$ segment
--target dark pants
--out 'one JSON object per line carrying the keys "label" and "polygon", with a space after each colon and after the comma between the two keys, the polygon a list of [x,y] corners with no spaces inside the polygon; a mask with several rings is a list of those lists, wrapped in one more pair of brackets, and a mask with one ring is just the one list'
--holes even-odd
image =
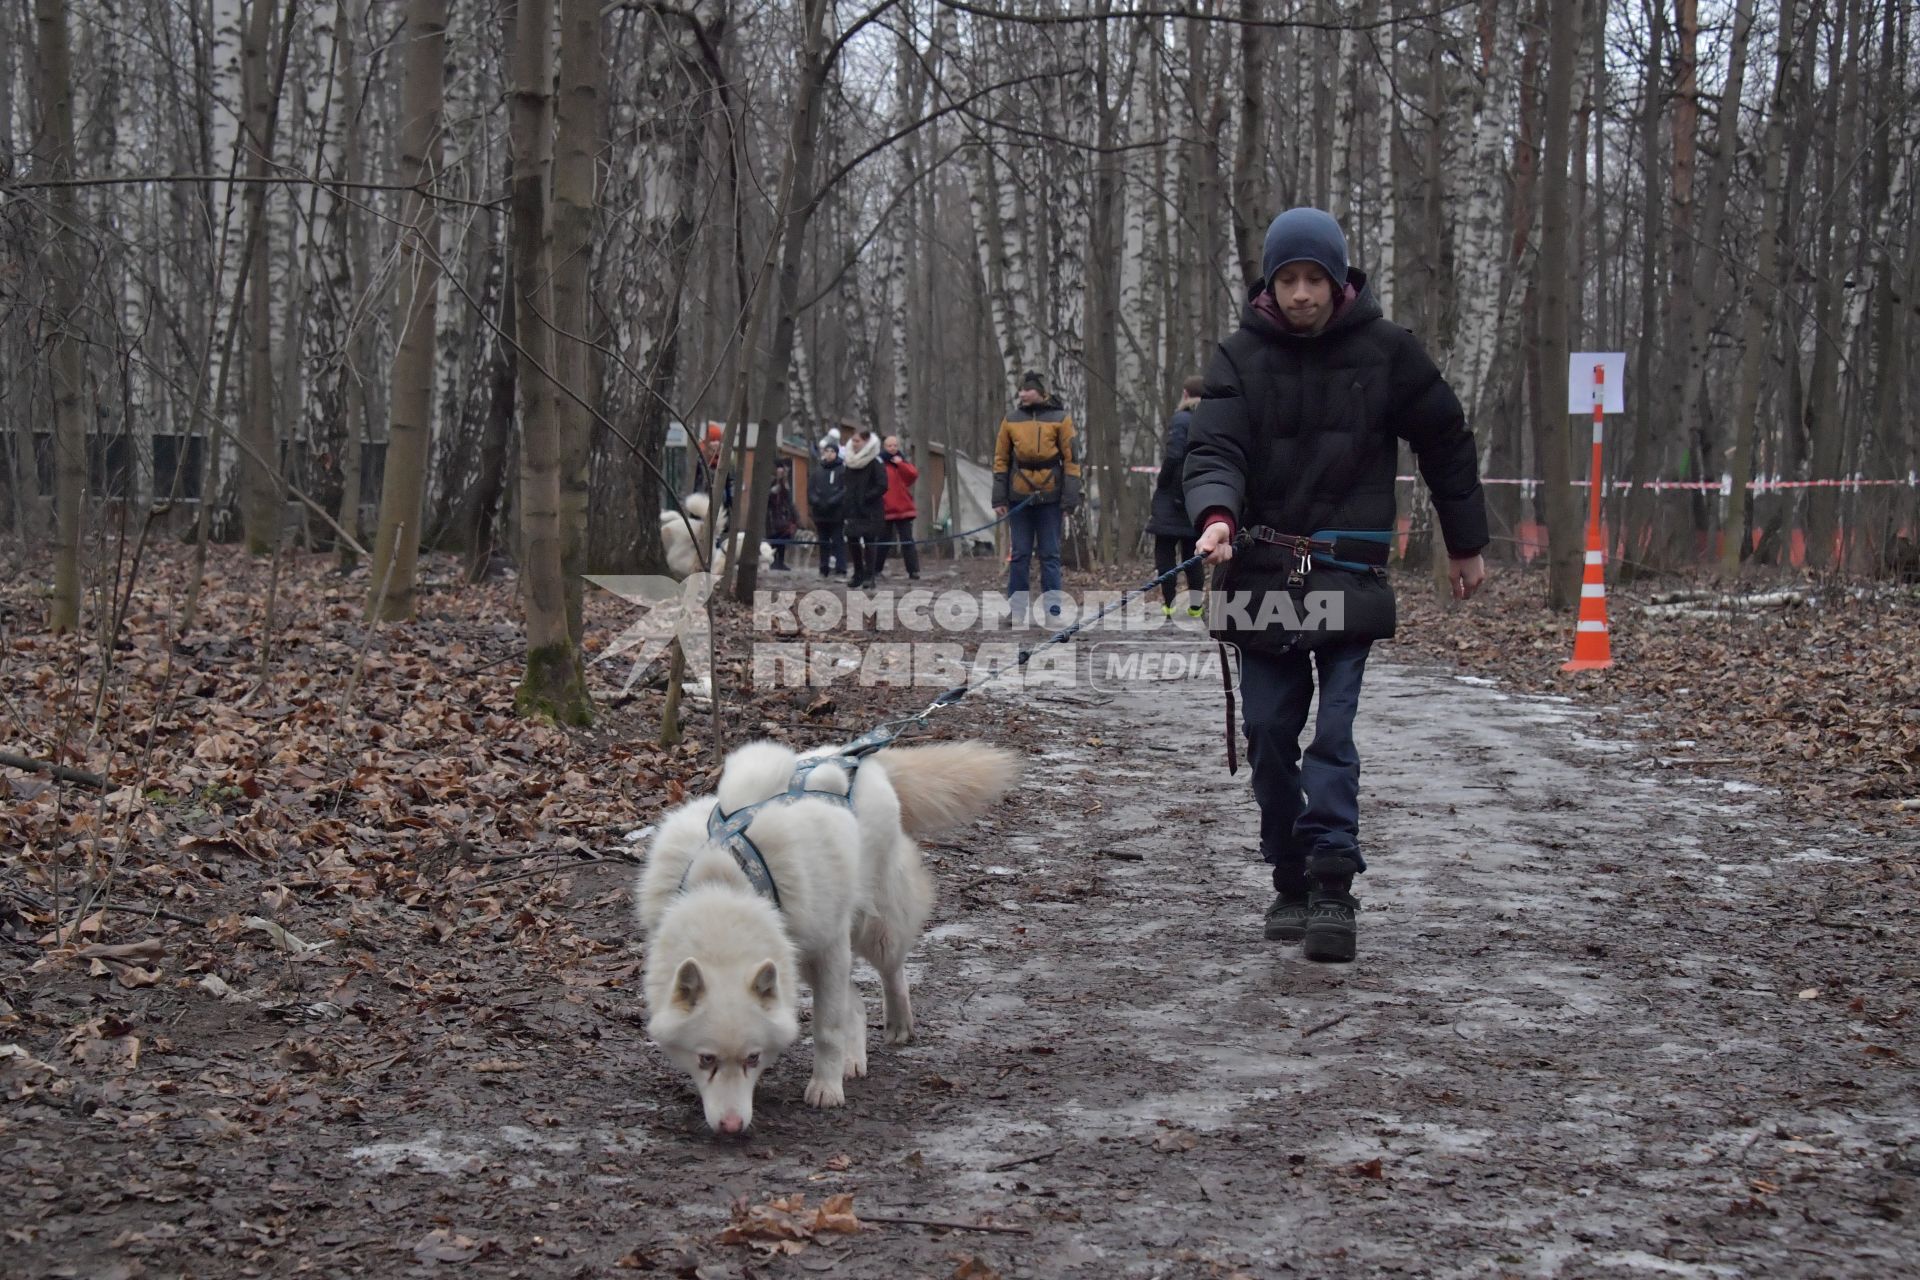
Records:
{"label": "dark pants", "polygon": [[[1181,562],[1195,556],[1197,539],[1191,536],[1183,537],[1155,535],[1154,545],[1155,565],[1158,573],[1165,573]],[[1195,593],[1203,591],[1205,580],[1205,565],[1203,561],[1189,567],[1185,575],[1188,587]],[[1177,578],[1169,578],[1161,584],[1164,605],[1172,606],[1177,593]]]}
{"label": "dark pants", "polygon": [[794,531],[789,530],[771,540],[773,548],[772,569],[786,569],[786,554],[789,544],[794,536]]}
{"label": "dark pants", "polygon": [[877,576],[884,567],[891,547],[898,545],[908,573],[910,577],[917,578],[920,572],[919,553],[913,537],[913,518],[891,519],[886,522],[887,538],[873,546],[874,558],[873,573]]}
{"label": "dark pants", "polygon": [[[1273,657],[1242,651],[1240,693],[1254,792],[1261,811],[1262,856],[1272,867],[1276,891],[1298,894],[1315,885],[1345,891],[1354,875],[1366,869],[1357,842],[1360,761],[1352,738],[1364,667],[1372,641],[1355,639]],[[1298,741],[1314,696],[1317,667],[1319,699],[1314,735],[1302,758]]]}
{"label": "dark pants", "polygon": [[1057,594],[1062,588],[1061,563],[1060,555],[1063,519],[1061,507],[1057,502],[1041,503],[1035,502],[1010,513],[1011,556],[1009,566],[1008,593],[1010,597],[1025,597],[1030,585],[1029,561],[1036,553],[1040,559],[1042,591]]}
{"label": "dark pants", "polygon": [[846,537],[849,558],[852,568],[852,581],[863,584],[869,581],[875,568],[876,545],[870,522],[850,522],[851,526]]}
{"label": "dark pants", "polygon": [[844,571],[847,564],[843,521],[816,521],[816,535],[819,546],[819,569],[822,576]]}

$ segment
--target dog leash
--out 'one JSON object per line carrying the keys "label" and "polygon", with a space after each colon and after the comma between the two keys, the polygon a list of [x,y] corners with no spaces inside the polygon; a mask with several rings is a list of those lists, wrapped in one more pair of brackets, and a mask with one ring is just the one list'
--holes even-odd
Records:
{"label": "dog leash", "polygon": [[[969,537],[996,527],[1010,519],[1012,515],[1032,503],[1037,495],[1030,495],[1014,506],[1009,508],[1006,514],[975,528],[955,533],[902,542],[896,541],[875,542],[875,546],[896,547],[932,545]],[[817,538],[764,539],[768,546],[816,547],[822,545]]]}
{"label": "dog leash", "polygon": [[[797,766],[785,791],[726,814],[716,800],[708,820],[708,840],[726,849],[754,890],[780,908],[778,889],[765,858],[746,833],[754,818],[764,809],[805,799],[820,799],[852,809],[851,793],[859,766],[866,758],[892,744],[903,732],[928,722],[930,716],[1017,670],[1024,669],[1036,654],[1072,639],[1077,633],[1207,559],[1205,553],[1197,553],[1122,595],[1117,601],[1032,645],[1019,650],[1014,662],[994,669],[977,681],[968,681],[945,690],[918,712],[884,723],[828,754],[805,760]],[[809,789],[805,784],[815,770],[831,763],[847,773],[847,793]],[[1251,545],[1251,539],[1245,533],[1236,538],[1236,545]],[[684,893],[690,864],[678,888]]]}

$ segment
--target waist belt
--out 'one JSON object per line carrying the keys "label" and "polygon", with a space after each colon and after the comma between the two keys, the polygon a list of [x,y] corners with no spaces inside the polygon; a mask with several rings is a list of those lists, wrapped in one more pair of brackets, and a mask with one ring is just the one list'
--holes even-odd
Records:
{"label": "waist belt", "polygon": [[1249,526],[1243,534],[1250,542],[1278,546],[1295,556],[1296,564],[1290,578],[1290,585],[1300,585],[1313,564],[1352,571],[1384,570],[1390,559],[1392,532],[1383,530],[1321,530],[1309,535],[1286,534],[1265,526]]}

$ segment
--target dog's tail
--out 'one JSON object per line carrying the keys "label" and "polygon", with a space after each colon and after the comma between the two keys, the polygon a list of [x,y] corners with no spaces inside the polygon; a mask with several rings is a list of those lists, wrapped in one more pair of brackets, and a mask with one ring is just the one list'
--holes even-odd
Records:
{"label": "dog's tail", "polygon": [[914,837],[926,837],[978,816],[1013,784],[1019,758],[1011,751],[973,740],[886,749],[875,754],[875,760],[885,768],[900,802],[902,829]]}

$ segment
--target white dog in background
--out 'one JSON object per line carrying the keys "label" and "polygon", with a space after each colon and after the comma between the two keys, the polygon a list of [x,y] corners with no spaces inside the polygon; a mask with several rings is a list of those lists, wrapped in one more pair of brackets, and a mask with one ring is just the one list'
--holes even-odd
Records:
{"label": "white dog in background", "polygon": [[[708,839],[708,817],[717,802],[727,814],[786,792],[801,756],[778,744],[761,742],[738,748],[726,760],[716,795],[684,804],[662,820],[639,881],[637,912],[648,939],[644,981],[650,1035],[694,1081],[711,1129],[733,1135],[751,1125],[756,1081],[798,1037],[798,982],[813,989],[814,1063],[804,1100],[828,1108],[844,1104],[844,1079],[867,1074],[865,1005],[849,973],[855,952],[869,961],[881,976],[887,1043],[903,1044],[912,1037],[913,1015],[904,965],[932,907],[935,889],[914,839],[974,818],[1010,786],[1017,764],[1013,753],[974,741],[881,750],[861,761],[851,788],[852,807],[835,800],[805,798],[768,804],[755,813],[746,833],[765,859],[780,905],[757,893],[729,849]],[[837,763],[817,767],[805,784],[810,791],[847,796],[848,775]]]}
{"label": "white dog in background", "polygon": [[[675,578],[683,580],[700,570],[699,549],[703,544],[712,548],[708,571],[718,577],[723,576],[729,563],[739,554],[745,539],[744,533],[735,533],[726,546],[720,546],[725,527],[725,513],[721,516],[719,532],[709,538],[709,498],[707,494],[696,492],[682,499],[685,517],[678,511],[664,510],[660,516],[661,537],[668,567]],[[763,541],[760,545],[760,565],[764,569],[772,564],[773,548]]]}

